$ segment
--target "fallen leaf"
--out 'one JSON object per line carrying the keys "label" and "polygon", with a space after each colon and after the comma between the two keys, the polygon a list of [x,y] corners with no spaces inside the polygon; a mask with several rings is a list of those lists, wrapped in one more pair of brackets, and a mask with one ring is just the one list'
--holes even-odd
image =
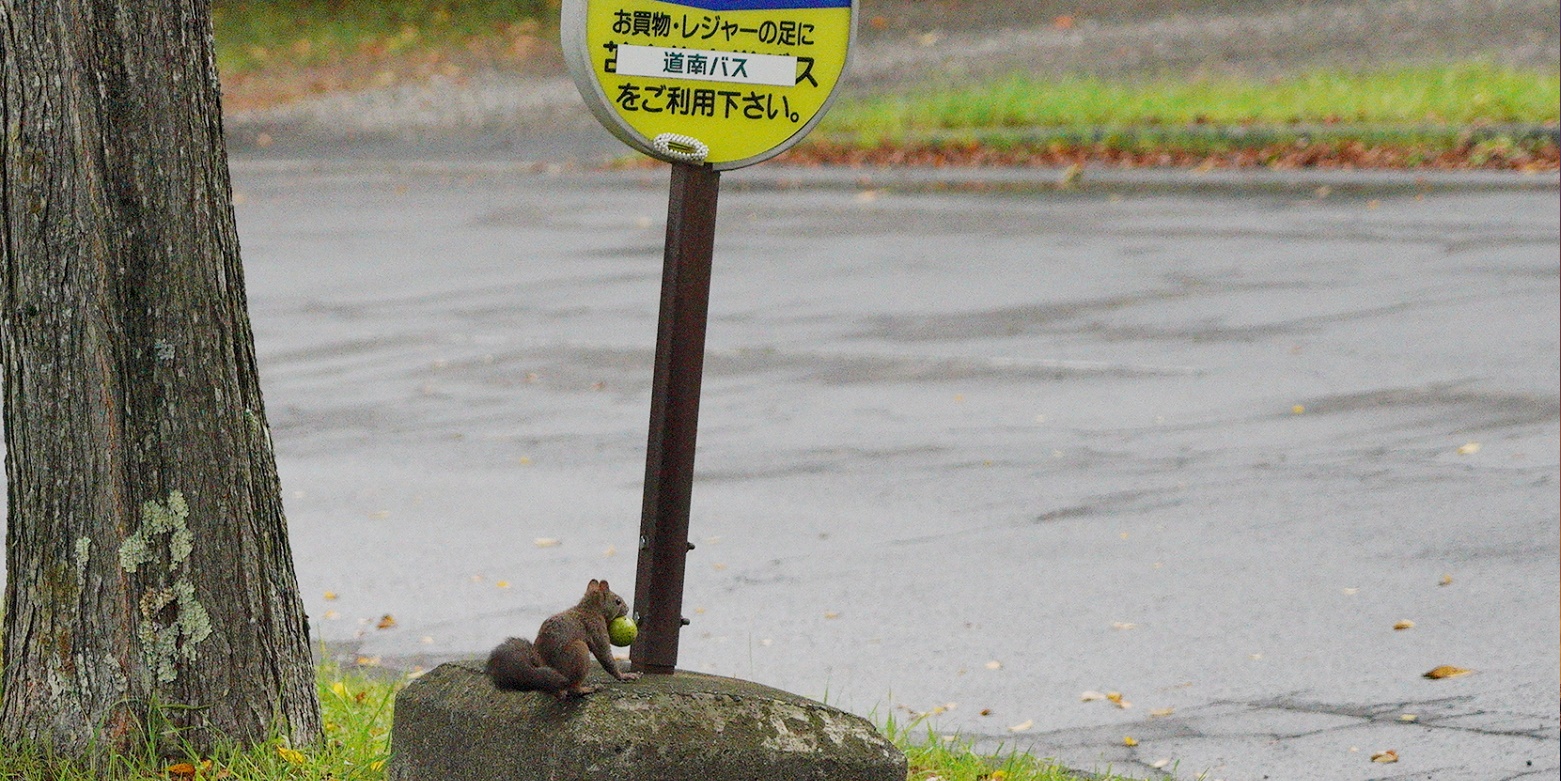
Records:
{"label": "fallen leaf", "polygon": [[1106,699],[1110,701],[1122,709],[1127,709],[1132,707],[1131,702],[1125,700],[1123,695],[1119,692],[1107,692]]}
{"label": "fallen leaf", "polygon": [[1371,761],[1377,763],[1395,763],[1399,761],[1399,757],[1396,750],[1387,750],[1371,755]]}
{"label": "fallen leaf", "polygon": [[1054,18],[1052,25],[1053,29],[1061,31],[1072,29],[1075,25],[1075,18],[1070,15],[1061,15]]}
{"label": "fallen leaf", "polygon": [[833,611],[829,611],[824,613],[824,617],[827,619],[836,619],[840,617],[840,613]]}
{"label": "fallen leaf", "polygon": [[1481,443],[1471,441],[1457,448],[1456,452],[1460,455],[1472,455],[1478,453],[1482,447]]}
{"label": "fallen leaf", "polygon": [[381,661],[381,657],[377,656],[372,656],[360,655],[355,658],[355,664],[359,666],[370,667],[376,667],[380,665]]}
{"label": "fallen leaf", "polygon": [[506,580],[500,580],[495,583],[497,588],[503,589],[507,589],[511,587],[511,584]]}
{"label": "fallen leaf", "polygon": [[333,601],[338,599],[338,594],[333,591],[325,591],[323,595],[324,599],[328,601]]}
{"label": "fallen leaf", "polygon": [[992,710],[989,708],[983,708],[979,713],[979,715],[984,716],[988,716],[992,715]]}
{"label": "fallen leaf", "polygon": [[1027,720],[1023,722],[1009,727],[1008,730],[1015,733],[1027,731],[1032,728],[1034,724],[1033,720]]}
{"label": "fallen leaf", "polygon": [[376,625],[376,628],[382,630],[391,629],[397,625],[395,618],[390,614],[384,614]]}
{"label": "fallen leaf", "polygon": [[1342,593],[1346,595],[1354,595],[1359,593],[1360,589],[1355,587],[1347,587],[1342,589]]}
{"label": "fallen leaf", "polygon": [[303,765],[306,761],[306,757],[300,752],[294,749],[284,746],[277,746],[277,753],[286,761],[291,764],[298,765]]}
{"label": "fallen leaf", "polygon": [[1405,619],[1397,622],[1393,625],[1393,629],[1397,631],[1407,630],[1414,628],[1415,624],[1412,620]]}
{"label": "fallen leaf", "polygon": [[197,771],[193,764],[185,762],[186,763],[178,763],[167,767],[165,770],[170,776],[177,778],[184,778],[193,777]]}
{"label": "fallen leaf", "polygon": [[547,548],[556,547],[561,544],[559,539],[555,538],[550,538],[542,537],[534,539],[534,546],[538,548]]}
{"label": "fallen leaf", "polygon": [[1300,404],[1295,404],[1291,409],[1291,413],[1294,415],[1300,415],[1305,413],[1305,406]]}
{"label": "fallen leaf", "polygon": [[1171,716],[1175,711],[1175,707],[1167,707],[1158,709],[1149,711],[1149,716],[1157,718]]}
{"label": "fallen leaf", "polygon": [[610,546],[604,550],[602,556],[610,558],[615,556],[617,552],[615,546]]}
{"label": "fallen leaf", "polygon": [[1473,670],[1449,665],[1441,665],[1423,674],[1423,677],[1433,680],[1465,676],[1473,673]]}
{"label": "fallen leaf", "polygon": [[997,670],[1001,669],[1003,665],[1000,661],[993,660],[988,662],[984,665],[986,669],[991,670]]}
{"label": "fallen leaf", "polygon": [[1081,701],[1088,702],[1108,699],[1106,694],[1091,690],[1090,690],[1082,693],[1080,696]]}
{"label": "fallen leaf", "polygon": [[1130,747],[1134,747],[1140,744],[1138,740],[1130,736],[1125,736],[1122,741],[1124,746]]}
{"label": "fallen leaf", "polygon": [[1163,758],[1150,763],[1151,768],[1159,770],[1164,768],[1170,764],[1172,760],[1169,758]]}
{"label": "fallen leaf", "polygon": [[1069,165],[1062,173],[1057,183],[1059,188],[1070,188],[1075,186],[1082,180],[1084,167],[1076,162]]}
{"label": "fallen leaf", "polygon": [[323,615],[324,620],[333,620],[337,619],[341,616],[337,611],[331,610],[327,610]]}
{"label": "fallen leaf", "polygon": [[1447,586],[1453,584],[1453,577],[1449,574],[1444,574],[1439,581],[1438,586]]}
{"label": "fallen leaf", "polygon": [[1113,629],[1121,631],[1131,630],[1136,628],[1136,624],[1128,622],[1113,622],[1112,627]]}
{"label": "fallen leaf", "polygon": [[1399,715],[1399,721],[1404,722],[1414,722],[1418,721],[1418,716],[1415,714],[1406,714]]}

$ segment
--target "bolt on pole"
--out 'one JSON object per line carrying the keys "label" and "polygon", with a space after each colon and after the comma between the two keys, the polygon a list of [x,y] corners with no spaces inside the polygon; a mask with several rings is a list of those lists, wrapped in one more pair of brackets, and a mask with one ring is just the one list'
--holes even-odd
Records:
{"label": "bolt on pole", "polygon": [[720,172],[704,164],[673,162],[647,452],[646,472],[633,610],[641,632],[630,653],[632,670],[652,674],[671,674],[675,671],[680,630],[683,625],[682,603],[689,520]]}

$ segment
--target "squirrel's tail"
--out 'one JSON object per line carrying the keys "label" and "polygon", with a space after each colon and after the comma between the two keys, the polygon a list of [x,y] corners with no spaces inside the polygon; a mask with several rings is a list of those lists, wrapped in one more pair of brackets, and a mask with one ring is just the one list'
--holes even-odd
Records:
{"label": "squirrel's tail", "polygon": [[568,679],[558,671],[546,666],[532,643],[520,638],[510,638],[493,650],[486,663],[485,671],[497,688],[502,690],[560,692],[571,684]]}

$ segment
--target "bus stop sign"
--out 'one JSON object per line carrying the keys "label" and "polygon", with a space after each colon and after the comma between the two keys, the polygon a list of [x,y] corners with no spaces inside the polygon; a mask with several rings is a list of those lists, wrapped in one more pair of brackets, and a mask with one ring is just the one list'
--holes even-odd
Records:
{"label": "bus stop sign", "polygon": [[857,0],[564,0],[561,18],[562,47],[573,79],[590,109],[608,130],[635,149],[664,161],[706,163],[716,170],[732,170],[773,157],[803,138],[824,114],[844,70],[855,29]]}

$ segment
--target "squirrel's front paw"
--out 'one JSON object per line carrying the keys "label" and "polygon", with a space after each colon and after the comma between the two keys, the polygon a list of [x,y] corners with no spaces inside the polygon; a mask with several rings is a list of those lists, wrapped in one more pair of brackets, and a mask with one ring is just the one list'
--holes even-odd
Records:
{"label": "squirrel's front paw", "polygon": [[634,672],[627,672],[625,673],[621,673],[619,679],[622,681],[631,681],[640,679],[642,677],[642,673]]}

